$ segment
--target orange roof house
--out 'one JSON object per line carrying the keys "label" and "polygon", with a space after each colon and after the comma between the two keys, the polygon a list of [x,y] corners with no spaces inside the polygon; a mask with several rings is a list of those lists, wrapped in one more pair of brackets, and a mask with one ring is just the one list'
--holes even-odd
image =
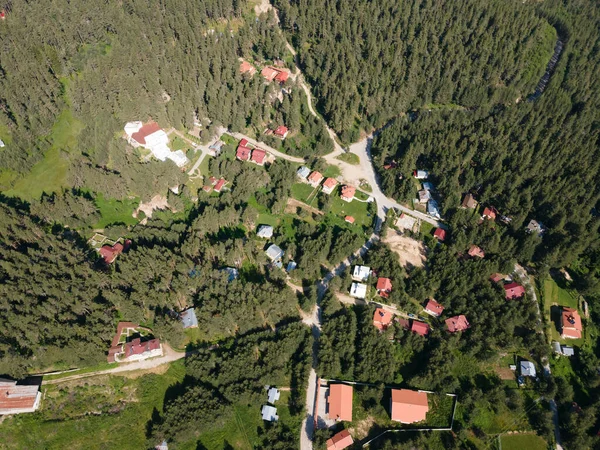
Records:
{"label": "orange roof house", "polygon": [[515,282],[511,282],[513,283],[506,284],[503,286],[505,291],[505,298],[508,300],[522,297],[525,293],[525,291],[524,287]]}
{"label": "orange roof house", "polygon": [[274,80],[277,75],[278,75],[279,71],[271,67],[264,67],[261,72],[261,75],[269,82]]}
{"label": "orange roof house", "polygon": [[346,185],[342,187],[341,192],[341,199],[347,202],[351,202],[354,198],[356,192],[356,188],[351,186]]}
{"label": "orange roof house", "polygon": [[433,234],[433,235],[438,241],[442,242],[445,240],[446,236],[446,232],[444,229],[440,228],[436,228]]}
{"label": "orange roof house", "polygon": [[257,149],[252,150],[251,157],[251,161],[259,165],[263,165],[266,155],[266,151],[261,149],[255,148]]}
{"label": "orange roof house", "polygon": [[256,68],[252,65],[246,61],[242,61],[240,65],[240,69],[239,70],[241,74],[247,73],[251,76],[253,76],[256,72]]}
{"label": "orange roof house", "polygon": [[460,316],[455,316],[448,319],[445,322],[449,332],[453,333],[455,332],[468,330],[467,329],[471,326],[464,315],[458,315]]}
{"label": "orange roof house", "polygon": [[486,257],[484,252],[479,246],[472,244],[470,247],[468,252],[469,256],[474,257],[482,258]]}
{"label": "orange roof house", "polygon": [[341,384],[330,384],[329,389],[329,396],[327,401],[328,405],[328,414],[330,419],[345,421],[352,421],[352,409],[353,389],[351,385]]}
{"label": "orange roof house", "polygon": [[383,278],[379,277],[376,286],[377,293],[381,296],[387,298],[392,289],[392,284],[390,279],[388,278]]}
{"label": "orange roof house", "polygon": [[413,320],[412,322],[411,331],[422,336],[426,336],[429,332],[430,328],[428,324],[427,323]]}
{"label": "orange roof house", "polygon": [[236,158],[242,161],[248,161],[250,157],[251,153],[251,149],[240,144],[237,149],[236,154]]}
{"label": "orange roof house", "polygon": [[433,316],[438,317],[443,313],[444,307],[435,300],[433,299],[429,299],[426,304],[424,309],[426,313],[427,313]]}
{"label": "orange roof house", "polygon": [[495,220],[496,218],[497,211],[496,210],[494,207],[485,207],[483,211],[482,218],[483,219]]}
{"label": "orange roof house", "polygon": [[316,187],[320,184],[324,177],[321,173],[317,171],[312,171],[314,172],[311,172],[307,179],[308,179],[309,184],[314,187]]}
{"label": "orange roof house", "polygon": [[285,139],[287,136],[289,131],[288,128],[282,125],[281,125],[277,127],[273,132],[274,135],[282,139]]}
{"label": "orange roof house", "polygon": [[562,307],[561,324],[561,337],[566,339],[567,338],[578,339],[582,337],[582,323],[581,318],[576,309],[568,307]]}
{"label": "orange roof house", "polygon": [[280,82],[278,83],[283,83],[288,80],[289,74],[287,71],[283,70],[279,70],[277,75],[275,77],[275,81]]}
{"label": "orange roof house", "polygon": [[327,440],[326,444],[327,446],[327,450],[341,450],[346,448],[353,444],[353,440],[351,436],[347,430],[342,430],[331,438]]}
{"label": "orange roof house", "polygon": [[499,273],[495,273],[491,275],[490,278],[491,281],[496,283],[506,278],[506,275]]}
{"label": "orange roof house", "polygon": [[217,182],[214,187],[214,191],[218,193],[220,193],[222,189],[227,182],[224,178],[220,178]]}
{"label": "orange roof house", "polygon": [[377,308],[374,314],[373,320],[373,324],[381,331],[385,330],[391,322],[392,318],[392,313],[381,308]]}
{"label": "orange roof house", "polygon": [[335,179],[331,178],[327,178],[324,182],[322,191],[326,194],[331,194],[337,185],[338,183]]}
{"label": "orange roof house", "polygon": [[407,424],[420,422],[426,419],[427,412],[429,411],[427,393],[405,389],[392,389],[391,402],[391,420]]}
{"label": "orange roof house", "polygon": [[355,218],[351,216],[345,216],[345,219],[344,217],[345,222],[352,224],[355,222]]}

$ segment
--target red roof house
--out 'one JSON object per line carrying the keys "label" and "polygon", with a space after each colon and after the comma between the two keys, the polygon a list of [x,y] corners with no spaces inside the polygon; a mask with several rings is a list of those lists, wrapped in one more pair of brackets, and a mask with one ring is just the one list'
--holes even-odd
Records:
{"label": "red roof house", "polygon": [[563,307],[561,317],[561,338],[569,338],[578,339],[582,337],[582,323],[581,318],[576,309],[568,307]]}
{"label": "red roof house", "polygon": [[324,181],[323,186],[323,192],[326,194],[331,194],[337,185],[338,183],[335,179],[331,178],[328,178]]}
{"label": "red roof house", "polygon": [[314,172],[311,172],[307,179],[310,185],[314,187],[316,187],[320,184],[324,177],[321,173],[317,171],[312,171]]}
{"label": "red roof house", "polygon": [[113,246],[107,245],[102,246],[99,251],[100,255],[104,260],[105,264],[111,264],[116,259],[118,255],[122,253],[124,249],[123,245],[117,241]]}
{"label": "red roof house", "polygon": [[429,411],[427,393],[405,389],[392,389],[391,402],[391,420],[407,424],[420,422],[426,419],[427,412]]}
{"label": "red roof house", "polygon": [[220,178],[214,187],[214,191],[218,193],[220,193],[224,185],[227,183],[225,179],[221,178]]}
{"label": "red roof house", "polygon": [[275,129],[273,133],[274,135],[283,139],[286,137],[289,131],[288,128],[282,125],[280,125]]}
{"label": "red roof house", "polygon": [[484,252],[479,246],[475,245],[472,244],[470,247],[468,252],[469,256],[474,257],[482,258],[486,257]]}
{"label": "red roof house", "polygon": [[244,138],[240,140],[238,146],[247,147],[248,145],[248,140]]}
{"label": "red roof house", "polygon": [[39,406],[41,398],[38,384],[28,385],[17,385],[16,381],[9,380],[0,378],[0,415],[25,413],[35,411]]}
{"label": "red roof house", "polygon": [[351,202],[354,198],[356,192],[356,188],[347,185],[342,187],[341,192],[341,199],[347,202]]}
{"label": "red roof house", "polygon": [[445,321],[448,331],[452,333],[466,330],[471,326],[464,315],[455,316],[450,318]]}
{"label": "red roof house", "polygon": [[374,314],[373,320],[373,324],[381,331],[385,330],[388,327],[392,320],[392,313],[381,308],[377,308]]}
{"label": "red roof house", "polygon": [[426,304],[425,308],[425,312],[433,316],[438,317],[443,313],[444,307],[435,300],[433,299],[429,299]]}
{"label": "red roof house", "polygon": [[392,289],[392,284],[390,279],[388,278],[383,278],[379,277],[376,286],[377,293],[381,296],[387,298]]}
{"label": "red roof house", "polygon": [[485,207],[483,211],[482,218],[485,218],[491,220],[495,220],[497,212],[494,207]]}
{"label": "red roof house", "polygon": [[287,71],[283,70],[279,70],[277,75],[275,77],[275,81],[280,82],[278,83],[283,83],[288,80],[289,74]]}
{"label": "red roof house", "polygon": [[355,222],[355,218],[351,216],[345,216],[345,219],[344,217],[345,222],[352,224]]}
{"label": "red roof house", "polygon": [[329,389],[329,396],[327,401],[328,407],[328,414],[330,419],[344,421],[352,421],[352,409],[353,389],[351,385],[341,384],[330,384]]}
{"label": "red roof house", "polygon": [[256,72],[256,68],[252,65],[246,61],[242,61],[242,62],[239,69],[241,74],[247,73],[251,76],[255,74]]}
{"label": "red roof house", "polygon": [[497,283],[498,282],[505,279],[507,277],[503,274],[499,273],[495,273],[490,276],[490,280]]}
{"label": "red roof house", "polygon": [[427,323],[413,320],[412,322],[411,331],[418,334],[422,336],[426,336],[429,332],[430,328],[428,324]]}
{"label": "red roof house", "polygon": [[240,144],[237,149],[236,154],[236,158],[242,161],[248,161],[250,157],[251,153],[251,149]]}
{"label": "red roof house", "polygon": [[513,283],[506,284],[503,286],[505,291],[505,298],[508,300],[522,297],[525,293],[525,291],[524,287],[515,282],[511,282]]}
{"label": "red roof house", "polygon": [[327,446],[327,450],[341,450],[346,448],[353,444],[353,440],[351,436],[347,430],[342,430],[331,438],[327,440],[326,444]]}
{"label": "red roof house", "polygon": [[142,145],[146,145],[146,137],[156,132],[161,130],[160,126],[155,122],[149,122],[141,127],[139,130],[131,135],[131,138],[137,142]]}
{"label": "red roof house", "polygon": [[266,151],[257,148],[253,150],[252,149],[251,157],[251,161],[257,164],[263,166],[266,155]]}
{"label": "red roof house", "polygon": [[446,232],[444,229],[440,228],[436,228],[433,234],[434,237],[438,239],[438,241],[442,242],[445,240],[446,236]]}
{"label": "red roof house", "polygon": [[264,67],[261,72],[261,75],[269,82],[274,80],[277,75],[278,75],[279,71],[271,67]]}

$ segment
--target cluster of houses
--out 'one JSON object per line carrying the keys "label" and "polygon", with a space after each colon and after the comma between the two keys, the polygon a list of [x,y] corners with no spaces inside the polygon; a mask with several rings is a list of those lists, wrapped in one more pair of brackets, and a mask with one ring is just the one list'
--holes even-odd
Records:
{"label": "cluster of houses", "polygon": [[130,322],[120,322],[117,327],[117,331],[113,339],[108,352],[107,360],[109,363],[116,362],[120,363],[125,362],[139,361],[163,355],[163,349],[159,339],[155,338],[142,340],[142,333],[151,334],[151,330],[141,327],[137,324]]}
{"label": "cluster of houses", "polygon": [[[270,83],[270,82],[275,81],[281,84],[285,83],[288,79],[290,74],[289,70],[282,67],[265,66],[261,71],[261,74],[266,81]],[[251,77],[258,71],[253,65],[243,59],[240,64],[239,70],[241,74],[246,74]]]}
{"label": "cluster of houses", "polygon": [[212,191],[217,192],[215,193],[220,193],[223,189],[228,183],[229,182],[222,177],[218,179],[212,176],[208,178],[210,184],[206,185],[204,185],[202,189],[206,192],[209,193]]}
{"label": "cluster of houses", "polygon": [[179,167],[185,166],[189,161],[185,154],[182,150],[173,151],[168,147],[169,139],[168,135],[160,127],[156,122],[149,122],[144,124],[140,121],[135,121],[126,123],[124,130],[128,143],[135,148],[140,147],[148,149],[154,157],[163,162],[168,159],[172,161]]}
{"label": "cluster of houses", "polygon": [[[437,219],[441,219],[441,217],[438,202],[431,196],[434,189],[433,183],[427,182],[422,182],[422,189],[418,193],[418,197],[414,202],[426,205],[427,214]],[[429,176],[429,172],[425,170],[415,170],[413,173],[414,178],[418,180],[427,180]]]}
{"label": "cluster of houses", "polygon": [[274,387],[266,386],[267,392],[267,399],[268,403],[265,405],[263,405],[261,411],[262,419],[269,422],[276,422],[279,418],[276,407],[272,405],[274,405],[276,401],[280,399],[280,391]]}
{"label": "cluster of houses", "polygon": [[249,161],[254,163],[260,166],[263,166],[267,155],[266,151],[262,149],[250,146],[250,145],[247,139],[242,139],[239,143],[236,152],[236,159],[243,161]]}
{"label": "cluster of houses", "polygon": [[[428,393],[424,391],[418,391],[406,389],[390,389],[390,397],[389,412],[391,420],[397,422],[405,424],[411,424],[421,422],[426,420],[429,410]],[[353,413],[353,389],[352,385],[341,383],[330,383],[328,387],[327,400],[327,414],[329,419],[337,422],[352,421]],[[327,450],[340,450],[348,447],[353,444],[353,440],[348,431],[344,430],[335,435],[326,442]]]}
{"label": "cluster of houses", "polygon": [[525,294],[525,288],[518,283],[513,281],[509,276],[503,274],[497,273],[491,274],[490,280],[495,283],[503,282],[502,286],[505,292],[505,296],[506,300],[510,300],[520,298]]}

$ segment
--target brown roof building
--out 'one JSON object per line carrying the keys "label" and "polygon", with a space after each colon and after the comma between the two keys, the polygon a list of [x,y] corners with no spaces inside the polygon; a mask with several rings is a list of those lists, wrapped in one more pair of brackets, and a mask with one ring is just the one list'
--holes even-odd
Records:
{"label": "brown roof building", "polygon": [[471,326],[464,315],[455,316],[450,318],[445,321],[448,331],[452,333],[466,330]]}
{"label": "brown roof building", "polygon": [[474,209],[477,207],[477,203],[478,204],[473,195],[469,193],[468,195],[467,193],[463,199],[461,206],[464,208]]}
{"label": "brown roof building", "polygon": [[331,419],[343,421],[352,421],[352,411],[353,389],[351,385],[341,384],[330,384],[329,388],[328,407],[328,414]]}
{"label": "brown roof building", "polygon": [[505,284],[503,287],[505,291],[505,297],[507,300],[514,299],[522,297],[525,293],[525,291],[524,287],[519,284],[515,282],[511,282],[513,283]]}
{"label": "brown roof building", "polygon": [[387,298],[392,290],[392,284],[390,279],[388,278],[384,278],[380,277],[377,281],[376,288],[378,294],[383,297]]}
{"label": "brown roof building", "polygon": [[38,385],[17,385],[17,382],[0,378],[0,415],[25,413],[34,411],[39,407],[41,396]]}
{"label": "brown roof building", "polygon": [[482,258],[486,257],[484,252],[479,246],[472,244],[470,247],[468,252],[469,256],[474,257]]}
{"label": "brown roof building", "polygon": [[347,430],[342,430],[331,438],[327,440],[326,444],[327,446],[327,450],[341,450],[346,448],[353,444],[353,440],[351,436]]}
{"label": "brown roof building", "polygon": [[404,389],[392,389],[391,402],[391,420],[407,424],[420,422],[426,419],[427,413],[429,410],[427,394],[428,393]]}
{"label": "brown roof building", "polygon": [[424,322],[413,320],[412,322],[411,331],[424,337],[428,335],[430,328],[428,324]]}

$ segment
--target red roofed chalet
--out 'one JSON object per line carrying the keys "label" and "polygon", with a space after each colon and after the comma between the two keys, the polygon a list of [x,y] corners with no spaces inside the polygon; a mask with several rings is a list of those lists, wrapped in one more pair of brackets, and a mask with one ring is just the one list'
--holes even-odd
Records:
{"label": "red roofed chalet", "polygon": [[263,166],[266,155],[266,151],[257,148],[253,150],[252,149],[251,160],[251,161],[257,164]]}
{"label": "red roofed chalet", "polygon": [[338,184],[336,180],[332,178],[327,178],[324,182],[322,191],[326,194],[331,194],[333,190],[337,185]]}
{"label": "red roofed chalet", "polygon": [[237,149],[236,154],[236,158],[242,161],[248,161],[250,157],[251,151],[251,149],[240,144]]}
{"label": "red roofed chalet", "polygon": [[442,242],[445,240],[446,236],[446,232],[444,229],[440,228],[436,228],[433,235],[436,238],[441,242]]}
{"label": "red roofed chalet", "polygon": [[433,299],[429,299],[424,308],[425,312],[435,317],[439,317],[442,313],[444,309],[444,307],[435,300]]}
{"label": "red roofed chalet", "polygon": [[392,289],[392,284],[390,279],[388,278],[378,278],[377,284],[376,287],[377,293],[381,296],[385,298],[387,298]]}
{"label": "red roofed chalet", "polygon": [[374,314],[373,320],[373,324],[381,331],[385,330],[391,322],[392,318],[392,313],[381,308],[377,308]]}
{"label": "red roofed chalet", "polygon": [[286,138],[288,134],[289,131],[288,128],[282,125],[280,125],[273,131],[274,135],[282,139]]}
{"label": "red roofed chalet", "polygon": [[105,264],[111,264],[117,257],[119,255],[124,251],[124,247],[121,243],[117,242],[113,246],[107,245],[102,246],[99,250],[100,255],[104,260]]}
{"label": "red roofed chalet", "polygon": [[576,309],[568,307],[563,307],[561,317],[561,338],[567,338],[578,339],[582,337],[582,323],[581,318]]}
{"label": "red roofed chalet", "polygon": [[246,61],[242,61],[242,62],[239,69],[241,74],[247,73],[251,76],[253,76],[256,72],[256,68],[252,65]]}
{"label": "red roofed chalet", "polygon": [[490,220],[495,220],[496,218],[496,214],[497,212],[494,207],[485,207],[483,211],[482,218],[486,218]]}
{"label": "red roofed chalet", "polygon": [[341,384],[330,384],[329,389],[329,396],[327,401],[328,407],[328,414],[330,419],[344,421],[352,421],[352,409],[353,389],[351,385]]}
{"label": "red roofed chalet", "polygon": [[277,75],[278,75],[279,71],[271,67],[264,67],[261,72],[261,75],[268,81],[273,81]]}
{"label": "red roofed chalet", "polygon": [[279,83],[283,83],[288,80],[289,74],[288,72],[284,70],[280,70],[276,76],[275,75],[275,80],[279,82]]}
{"label": "red roofed chalet", "polygon": [[146,137],[156,132],[161,130],[160,126],[155,122],[151,122],[145,125],[144,125],[136,132],[131,135],[131,138],[140,144],[145,145],[146,143]]}
{"label": "red roofed chalet", "polygon": [[475,245],[471,245],[468,252],[469,256],[474,257],[482,258],[486,257],[484,252],[479,246]]}
{"label": "red roofed chalet", "polygon": [[217,181],[217,182],[214,187],[214,191],[218,193],[220,193],[223,187],[227,182],[225,179],[221,178]]}
{"label": "red roofed chalet", "polygon": [[422,336],[426,336],[429,332],[430,328],[428,324],[427,323],[413,320],[412,324],[411,331],[418,334]]}
{"label": "red roofed chalet", "polygon": [[448,331],[452,333],[466,330],[471,326],[464,315],[455,316],[450,318],[445,321]]}
{"label": "red roofed chalet", "polygon": [[341,450],[346,448],[353,444],[353,440],[351,436],[347,430],[342,430],[331,438],[327,440],[326,444],[327,446],[327,450]]}
{"label": "red roofed chalet", "polygon": [[347,185],[342,187],[341,192],[341,199],[347,202],[351,202],[354,198],[356,192],[356,188]]}
{"label": "red roofed chalet", "polygon": [[508,300],[522,297],[525,293],[525,291],[524,287],[515,282],[511,282],[513,283],[506,284],[503,286],[505,291],[505,298]]}
{"label": "red roofed chalet", "polygon": [[351,216],[345,216],[345,219],[344,217],[345,222],[352,224],[355,222],[355,218]]}
{"label": "red roofed chalet", "polygon": [[427,393],[404,389],[392,389],[391,402],[391,420],[407,424],[420,422],[426,419],[427,412],[429,411]]}

